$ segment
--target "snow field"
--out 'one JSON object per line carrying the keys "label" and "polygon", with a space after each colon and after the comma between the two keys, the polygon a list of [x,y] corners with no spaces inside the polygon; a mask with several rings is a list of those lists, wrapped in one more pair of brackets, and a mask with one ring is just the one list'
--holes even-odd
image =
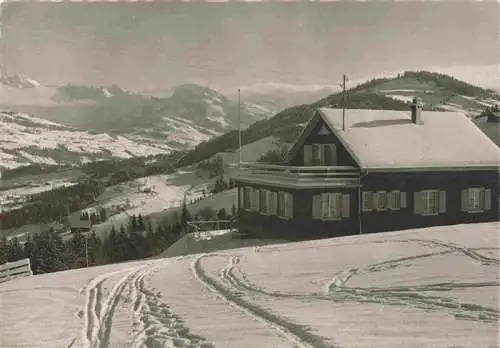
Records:
{"label": "snow field", "polygon": [[[192,173],[182,173],[184,174],[162,175],[158,175],[141,178],[107,188],[105,193],[98,198],[99,204],[105,207],[120,206],[126,206],[125,211],[128,216],[142,214],[143,216],[163,211],[167,209],[181,206],[183,202],[185,192],[187,201],[201,197],[203,188],[206,188],[206,184],[194,185],[190,185],[186,184],[182,185],[174,182],[180,175],[192,175]],[[143,192],[142,188],[149,188],[152,192]]]}
{"label": "snow field", "polygon": [[229,301],[201,279],[193,264],[198,259],[190,257],[174,264],[170,267],[168,273],[164,271],[153,276],[151,285],[160,292],[163,301],[169,303],[173,311],[181,316],[187,326],[210,342],[216,347],[246,347],[250,348],[269,347],[293,347],[285,339],[276,336],[275,331],[241,310],[236,305],[231,305]]}
{"label": "snow field", "polygon": [[[487,246],[498,245],[499,223],[491,223],[426,229],[428,233],[422,232],[422,239],[411,238],[419,231],[385,234],[383,240],[377,235],[366,236],[357,246],[350,238],[254,248],[254,254],[246,252],[207,256],[201,264],[208,274],[239,298],[251,299],[251,303],[268,313],[272,313],[286,321],[312,328],[311,333],[325,338],[324,343],[342,346],[399,347],[403,341],[405,347],[438,346],[493,347],[497,341],[496,330],[500,316],[498,308],[498,259],[482,253]],[[468,248],[453,241],[437,240],[431,237],[456,236],[461,240],[473,238],[476,248]],[[340,271],[336,263],[337,259],[350,264],[349,268]],[[326,277],[332,270],[337,272],[332,278]],[[308,247],[315,254],[307,255]],[[471,227],[480,232],[472,234]],[[230,261],[224,266],[225,258]]]}
{"label": "snow field", "polygon": [[274,347],[363,347],[377,348],[416,347],[451,347],[490,348],[498,346],[498,326],[500,315],[498,300],[500,285],[498,281],[500,222],[429,228],[397,232],[345,237],[333,239],[229,250],[186,257],[133,262],[17,279],[0,285],[0,321],[0,347],[18,345],[41,348],[58,346],[90,348],[119,347],[187,347],[198,348],[221,347],[241,348]]}

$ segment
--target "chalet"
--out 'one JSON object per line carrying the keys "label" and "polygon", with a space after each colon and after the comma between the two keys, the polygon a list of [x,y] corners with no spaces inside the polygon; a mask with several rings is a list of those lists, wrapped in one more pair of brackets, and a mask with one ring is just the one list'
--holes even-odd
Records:
{"label": "chalet", "polygon": [[491,111],[491,112],[488,113],[488,116],[487,121],[489,122],[493,122],[500,123],[500,113],[499,106],[497,105],[495,105]]}
{"label": "chalet", "polygon": [[87,233],[91,231],[92,225],[90,219],[85,219],[83,220],[78,217],[75,216],[70,218],[69,225],[70,223],[70,229],[72,233],[78,233],[76,232],[83,233]]}
{"label": "chalet", "polygon": [[415,97],[408,111],[347,109],[344,117],[342,109],[324,108],[317,109],[288,155],[288,163],[281,165],[271,165],[259,163],[244,163],[236,176],[238,191],[239,221],[240,231],[253,237],[273,236],[293,240],[319,238],[433,226],[499,220],[499,179],[500,149],[470,120],[463,113],[451,112],[423,111],[421,99]]}

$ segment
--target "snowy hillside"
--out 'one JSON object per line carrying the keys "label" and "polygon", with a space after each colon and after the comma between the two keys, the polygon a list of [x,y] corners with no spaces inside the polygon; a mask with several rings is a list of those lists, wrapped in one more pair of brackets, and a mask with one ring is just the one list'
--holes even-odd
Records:
{"label": "snowy hillside", "polygon": [[[115,85],[98,87],[71,85],[55,87],[44,86],[20,75],[14,75],[0,80],[0,108],[8,113],[28,114],[36,116],[38,121],[25,126],[22,131],[26,133],[39,133],[41,128],[34,124],[48,120],[53,123],[51,127],[60,127],[59,132],[66,125],[66,133],[72,128],[72,134],[64,134],[59,143],[63,145],[71,144],[82,134],[88,131],[105,136],[95,140],[87,137],[82,141],[67,149],[57,148],[61,157],[72,157],[64,162],[78,163],[79,154],[86,152],[91,156],[84,156],[83,161],[96,160],[104,156],[93,156],[101,147],[106,153],[104,158],[131,156],[145,153],[150,155],[172,149],[176,150],[187,149],[238,127],[238,103],[210,88],[191,84],[177,86],[170,97],[154,97],[130,92]],[[39,143],[31,138],[26,143],[22,139],[16,148],[32,146],[32,152],[22,153],[18,161],[12,153],[2,154],[3,167],[14,166],[16,162],[30,163],[28,162],[51,163],[59,161],[44,153],[46,149],[54,150],[53,146]],[[242,102],[240,111],[241,125],[243,129],[259,120],[266,119],[273,115],[277,110],[254,103]],[[11,135],[4,142],[16,141],[17,134],[12,130],[5,131]],[[79,145],[94,143],[88,151],[81,150]],[[6,116],[2,116],[2,129],[6,129],[5,122]],[[114,134],[113,140],[107,139],[107,134]]]}
{"label": "snowy hillside", "polygon": [[65,126],[60,124],[24,114],[8,112],[0,112],[0,168],[11,168],[32,163],[49,164],[67,163],[72,164],[79,164],[94,160],[110,158],[129,158],[133,156],[145,156],[168,152],[171,148],[166,145],[147,145],[120,135],[113,136],[106,133],[94,133]]}
{"label": "snowy hillside", "polygon": [[441,227],[240,249],[169,259],[161,259],[119,264],[23,278],[0,284],[1,319],[0,334],[2,346],[45,347],[231,347],[235,348],[282,347],[365,347],[375,348],[452,347],[490,348],[498,346],[497,328],[500,320],[498,269],[500,262],[498,244],[500,224],[487,223]]}
{"label": "snowy hillside", "polygon": [[12,75],[0,74],[0,84],[8,87],[17,88],[31,88],[40,86],[39,82],[21,75],[17,74]]}

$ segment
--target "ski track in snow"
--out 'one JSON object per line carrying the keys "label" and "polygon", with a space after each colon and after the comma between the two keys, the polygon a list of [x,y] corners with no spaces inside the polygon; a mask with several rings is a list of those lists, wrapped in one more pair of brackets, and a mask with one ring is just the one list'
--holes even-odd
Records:
{"label": "ski track in snow", "polygon": [[241,262],[237,256],[232,256],[232,260],[228,266],[220,271],[220,276],[241,292],[253,293],[276,298],[293,298],[299,300],[311,299],[343,302],[372,303],[386,305],[407,306],[423,310],[444,311],[458,319],[487,323],[498,323],[500,319],[500,311],[496,309],[474,304],[464,303],[456,298],[427,295],[420,293],[431,291],[443,292],[468,288],[495,287],[500,286],[500,282],[449,282],[421,285],[390,287],[349,287],[345,285],[351,277],[367,272],[382,272],[388,269],[402,266],[413,260],[453,253],[458,253],[484,266],[498,265],[498,260],[481,255],[473,250],[455,244],[432,240],[398,240],[404,243],[415,242],[445,249],[436,252],[389,260],[368,265],[364,267],[348,269],[337,273],[324,287],[322,293],[297,293],[270,291],[251,283],[241,268]]}
{"label": "ski track in snow", "polygon": [[[208,289],[230,305],[241,311],[250,317],[261,322],[267,327],[276,331],[278,335],[291,343],[294,347],[305,348],[313,348],[314,346],[301,338],[295,333],[292,332],[281,324],[285,321],[280,318],[280,324],[272,314],[256,306],[245,301],[240,298],[242,294],[238,292],[234,293],[228,289],[218,284],[203,272],[200,262],[203,258],[210,257],[216,257],[221,256],[216,254],[202,254],[194,259],[191,265],[191,270],[194,277]],[[222,269],[218,273],[222,280],[230,281],[228,275],[235,264],[239,263],[239,258],[235,257],[231,257],[228,264]]]}
{"label": "ski track in snow", "polygon": [[[159,296],[146,288],[144,278],[149,274],[160,269],[166,262],[161,260],[142,265],[100,275],[92,279],[85,288],[80,291],[86,295],[85,308],[83,312],[84,322],[84,328],[82,332],[83,348],[104,348],[109,346],[111,338],[112,322],[115,311],[119,304],[129,304],[128,309],[133,320],[133,327],[130,334],[132,348],[163,347],[176,347],[207,348],[214,347],[211,343],[205,342],[205,338],[192,334],[179,317],[169,311],[169,307],[160,300]],[[102,289],[103,283],[111,278],[122,273],[126,273],[113,287],[107,297],[103,298]],[[127,297],[124,293],[128,288]]]}
{"label": "ski track in snow", "polygon": [[470,248],[462,246],[449,242],[445,242],[438,240],[413,239],[409,239],[408,242],[416,242],[429,247],[440,247],[448,250],[452,252],[457,252],[483,265],[500,265],[500,260],[495,258],[491,258],[483,255]]}

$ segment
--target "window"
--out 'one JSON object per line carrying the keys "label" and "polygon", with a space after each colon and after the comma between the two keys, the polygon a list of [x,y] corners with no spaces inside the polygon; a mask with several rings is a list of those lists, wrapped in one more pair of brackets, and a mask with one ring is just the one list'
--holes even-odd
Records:
{"label": "window", "polygon": [[424,201],[423,208],[422,212],[425,214],[437,214],[438,212],[438,191],[424,191],[423,194],[423,199]]}
{"label": "window", "polygon": [[423,190],[425,191],[415,192],[414,199],[414,210],[416,214],[425,215],[435,215],[446,212],[446,192],[438,190]]}
{"label": "window", "polygon": [[399,191],[391,191],[389,193],[388,208],[391,210],[396,210],[401,208],[401,196]]}
{"label": "window", "polygon": [[362,196],[363,202],[363,211],[368,211],[372,210],[374,206],[373,197],[373,193],[371,192],[363,192]]}
{"label": "window", "polygon": [[363,192],[362,197],[362,211],[370,211],[374,210],[381,211],[389,209],[390,210],[398,210],[406,207],[406,192],[403,192],[394,190],[389,192],[380,191],[376,192],[367,191]]}
{"label": "window", "polygon": [[471,188],[462,190],[462,211],[473,212],[481,212],[491,209],[491,190],[483,188]]}
{"label": "window", "polygon": [[280,192],[278,193],[277,202],[277,214],[279,217],[288,218],[292,218],[293,216],[293,199],[291,194],[287,192]]}
{"label": "window", "polygon": [[387,208],[387,193],[383,191],[378,191],[380,192],[376,192],[375,194],[376,202],[375,200],[376,207],[375,205],[376,210],[380,211],[388,209]]}
{"label": "window", "polygon": [[304,145],[304,165],[309,166],[329,166],[336,165],[337,162],[336,157],[337,152],[335,144],[314,144],[310,145]]}
{"label": "window", "polygon": [[339,193],[327,193],[321,195],[322,201],[322,212],[321,217],[324,219],[337,219],[341,217],[341,203],[342,195]]}
{"label": "window", "polygon": [[469,209],[472,210],[482,210],[484,206],[484,190],[475,188],[471,189],[469,189]]}
{"label": "window", "polygon": [[349,194],[333,193],[322,193],[324,194],[314,195],[313,198],[313,218],[323,220],[336,220],[340,219],[344,217],[349,217]]}

